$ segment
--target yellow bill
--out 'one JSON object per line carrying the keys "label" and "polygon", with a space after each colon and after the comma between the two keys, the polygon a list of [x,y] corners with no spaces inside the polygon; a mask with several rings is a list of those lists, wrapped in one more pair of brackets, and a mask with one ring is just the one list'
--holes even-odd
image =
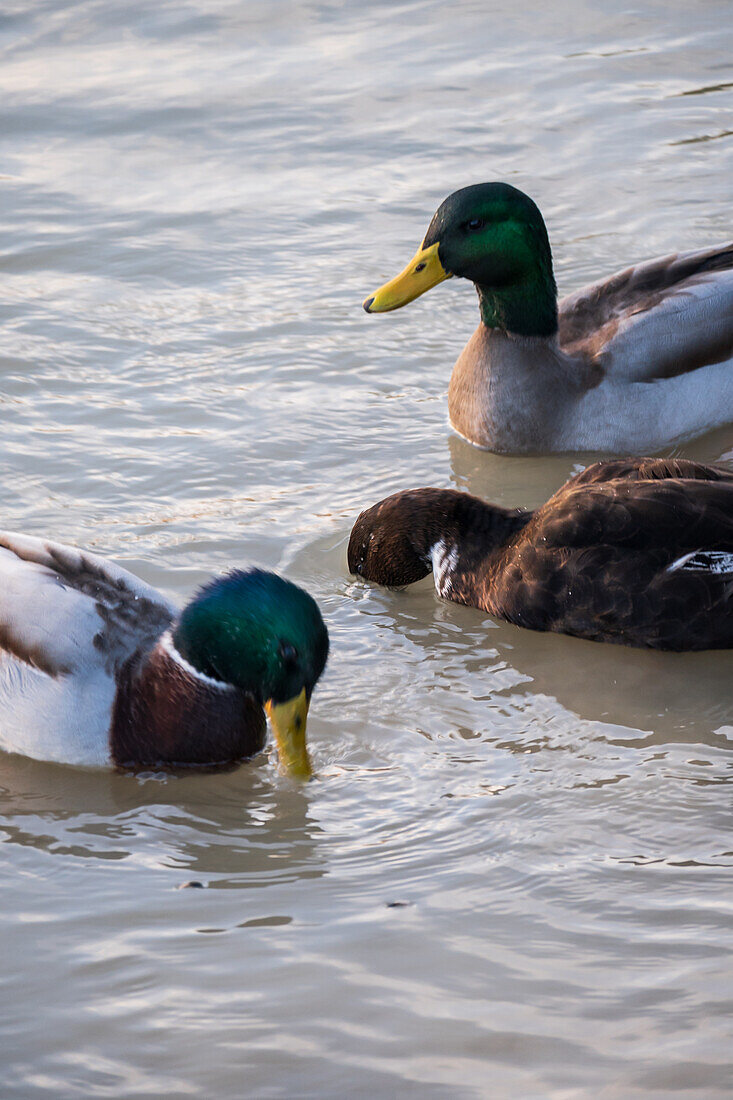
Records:
{"label": "yellow bill", "polygon": [[291,775],[298,778],[307,779],[311,777],[312,771],[306,744],[306,726],[309,703],[304,688],[299,695],[281,704],[275,704],[271,699],[265,703],[265,709],[270,719],[276,741],[281,767]]}
{"label": "yellow bill", "polygon": [[412,301],[441,282],[451,277],[451,273],[445,271],[438,256],[439,241],[425,249],[421,248],[401,273],[377,290],[375,294],[364,301],[363,307],[367,313],[380,313],[397,309]]}

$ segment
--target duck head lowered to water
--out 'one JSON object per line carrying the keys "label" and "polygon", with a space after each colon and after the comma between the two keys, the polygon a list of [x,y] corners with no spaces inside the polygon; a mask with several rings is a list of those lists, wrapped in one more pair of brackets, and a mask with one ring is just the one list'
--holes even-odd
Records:
{"label": "duck head lowered to water", "polygon": [[452,275],[472,280],[478,292],[481,321],[455,365],[449,387],[449,417],[454,428],[470,442],[493,451],[508,453],[592,450],[634,453],[653,451],[733,420],[733,244],[646,261],[558,301],[548,234],[540,210],[528,196],[511,185],[496,182],[465,187],[449,196],[435,213],[419,250],[404,270],[363,302],[367,313],[389,312],[401,307]]}
{"label": "duck head lowered to water", "polygon": [[347,557],[351,572],[382,585],[402,587],[433,572],[438,595],[530,629],[564,633],[593,640],[660,649],[685,650],[733,647],[733,472],[684,460],[627,459],[594,464],[568,482],[536,511],[507,510],[454,490],[418,489],[395,494],[361,513],[352,530]]}
{"label": "duck head lowered to water", "polygon": [[64,545],[5,532],[0,535],[0,747],[42,760],[93,766],[170,767],[205,766],[232,763],[263,749],[268,711],[282,767],[295,776],[307,777],[312,773],[305,740],[307,713],[312,692],[328,660],[328,634],[316,603],[306,592],[283,578],[259,569],[239,570],[210,581],[180,613],[160,593],[125,570],[94,555]]}

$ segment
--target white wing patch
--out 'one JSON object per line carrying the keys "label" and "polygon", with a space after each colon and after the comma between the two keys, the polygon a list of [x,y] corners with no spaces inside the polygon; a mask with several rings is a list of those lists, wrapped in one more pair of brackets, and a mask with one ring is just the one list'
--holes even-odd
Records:
{"label": "white wing patch", "polygon": [[696,550],[683,555],[667,567],[667,572],[674,572],[680,570],[722,575],[733,574],[733,551],[716,551]]}
{"label": "white wing patch", "polygon": [[430,554],[436,590],[441,597],[449,597],[452,587],[452,581],[451,576],[456,566],[458,558],[458,549],[455,544],[449,549],[444,539],[439,539],[431,549]]}

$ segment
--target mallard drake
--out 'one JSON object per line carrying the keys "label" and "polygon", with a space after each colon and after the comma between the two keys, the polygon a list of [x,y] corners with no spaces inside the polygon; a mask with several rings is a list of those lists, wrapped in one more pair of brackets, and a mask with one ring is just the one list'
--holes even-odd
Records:
{"label": "mallard drake", "polygon": [[626,459],[596,463],[571,479],[536,511],[507,510],[458,491],[427,488],[397,493],[361,513],[351,533],[347,557],[351,572],[382,585],[402,587],[433,572],[438,595],[532,630],[561,632],[592,640],[668,650],[692,650],[733,647],[733,472],[685,460]]}
{"label": "mallard drake", "polygon": [[0,748],[38,759],[78,765],[148,767],[208,766],[233,762],[257,753],[265,744],[266,710],[270,717],[282,766],[292,774],[306,778],[311,772],[305,737],[310,695],[324,668],[328,652],[328,634],[315,601],[299,587],[278,576],[258,569],[236,570],[205,585],[181,613],[153,587],[101,557],[61,544],[10,532],[0,536]]}
{"label": "mallard drake", "polygon": [[396,310],[454,274],[473,281],[478,292],[481,322],[454,366],[449,388],[449,418],[456,431],[476,446],[505,454],[589,450],[636,454],[657,450],[733,420],[733,243],[701,251],[671,255],[635,265],[605,280],[582,289],[558,303],[548,236],[540,210],[528,196],[506,183],[487,183],[464,188],[447,197],[434,215],[421,246],[404,271],[363,302],[368,314]]}

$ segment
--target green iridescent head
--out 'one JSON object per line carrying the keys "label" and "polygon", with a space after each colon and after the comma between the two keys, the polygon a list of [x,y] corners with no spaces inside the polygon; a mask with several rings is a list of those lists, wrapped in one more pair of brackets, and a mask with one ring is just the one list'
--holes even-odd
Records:
{"label": "green iridescent head", "polygon": [[306,716],[312,692],[326,664],[329,646],[328,633],[317,605],[310,595],[294,584],[270,572],[252,568],[246,571],[235,571],[206,585],[183,611],[172,638],[176,649],[198,671],[250,694],[265,707],[272,721],[281,761],[294,774],[309,775],[310,770],[305,743]]}
{"label": "green iridescent head", "polygon": [[381,288],[363,304],[367,312],[386,312],[400,307],[452,275],[473,281],[478,289],[482,321],[486,326],[525,335],[549,336],[557,332],[557,299],[549,241],[542,215],[534,202],[521,191],[505,183],[484,183],[464,188],[451,194],[436,211],[420,248],[403,272]]}

